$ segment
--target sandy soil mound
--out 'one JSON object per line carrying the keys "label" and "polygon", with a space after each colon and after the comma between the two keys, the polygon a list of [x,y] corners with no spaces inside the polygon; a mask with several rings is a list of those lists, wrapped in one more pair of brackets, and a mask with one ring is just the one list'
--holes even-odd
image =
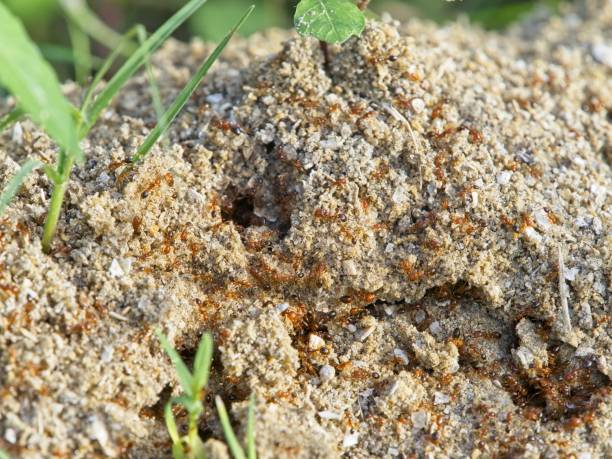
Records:
{"label": "sandy soil mound", "polygon": [[[325,64],[317,42],[276,31],[234,43],[165,139],[135,171],[125,174],[125,162],[155,122],[144,77],[133,80],[84,145],[88,160],[71,182],[53,255],[41,253],[40,234],[51,188],[42,173],[30,177],[0,224],[0,445],[18,457],[158,457],[170,447],[161,418],[162,405],[177,389],[177,381],[152,332],[159,326],[189,360],[203,330],[213,330],[217,346],[210,390],[230,403],[240,430],[249,393],[257,393],[258,448],[261,457],[569,457],[603,457],[612,455],[610,381],[612,370],[610,326],[612,175],[612,2],[588,1],[558,17],[534,18],[500,36],[459,23],[441,27],[423,23],[370,22],[363,36],[331,51],[330,63]],[[48,138],[27,121],[0,137],[0,184],[30,155],[51,159],[54,149]],[[164,99],[170,101],[211,47],[171,42],[155,58]],[[204,438],[222,438],[209,395],[201,432]],[[210,440],[213,457],[224,457],[224,447]],[[81,90],[65,87],[77,101]]]}

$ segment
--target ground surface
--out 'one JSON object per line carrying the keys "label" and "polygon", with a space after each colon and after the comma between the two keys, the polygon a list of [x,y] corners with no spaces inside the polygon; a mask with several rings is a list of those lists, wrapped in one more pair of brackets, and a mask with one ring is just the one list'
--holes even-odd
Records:
{"label": "ground surface", "polygon": [[[601,0],[586,2],[560,17],[533,19],[500,36],[464,25],[370,23],[362,38],[333,49],[327,66],[316,42],[275,31],[233,44],[159,147],[134,172],[124,173],[126,161],[155,121],[144,78],[134,80],[86,141],[87,164],[77,169],[70,186],[53,255],[41,254],[40,235],[51,188],[42,174],[32,175],[0,223],[0,443],[16,457],[161,457],[170,445],[159,416],[178,383],[152,332],[159,326],[189,360],[203,330],[213,330],[216,347],[210,390],[231,404],[237,428],[242,429],[247,395],[256,392],[258,449],[261,457],[608,457],[612,454],[610,380],[612,373],[610,322],[612,175],[612,2]],[[211,47],[170,42],[155,58],[164,99],[170,101]],[[25,122],[0,137],[0,184],[27,155],[53,158],[53,145],[31,123]],[[209,396],[200,434],[206,438],[222,438]],[[212,457],[224,457],[223,447],[211,440]],[[79,88],[65,88],[77,101]]]}

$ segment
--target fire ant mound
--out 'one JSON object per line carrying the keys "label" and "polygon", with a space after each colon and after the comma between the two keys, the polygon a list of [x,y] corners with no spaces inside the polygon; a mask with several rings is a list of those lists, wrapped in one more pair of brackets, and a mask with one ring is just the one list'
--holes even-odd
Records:
{"label": "fire ant mound", "polygon": [[[213,457],[228,457],[213,410],[214,394],[229,402],[238,427],[243,422],[249,393],[257,394],[257,447],[260,457],[603,457],[611,455],[610,282],[612,278],[611,223],[612,4],[588,0],[556,17],[534,17],[501,35],[459,23],[440,27],[416,21],[401,26],[390,20],[369,23],[363,36],[329,49],[329,62],[325,62],[317,42],[274,30],[233,44],[164,139],[142,165],[126,172],[125,163],[155,121],[144,77],[135,78],[84,145],[87,160],[71,182],[53,254],[41,253],[41,224],[49,198],[43,174],[30,176],[0,225],[0,446],[18,457],[158,457],[171,454],[162,412],[165,401],[179,391],[173,370],[159,347],[153,331],[160,327],[189,361],[202,331],[212,330],[217,346],[201,434]],[[211,46],[172,42],[154,57],[163,97],[170,101]],[[0,137],[0,181],[5,182],[25,156],[51,156],[52,142],[27,121]],[[81,89],[69,84],[65,89],[77,100]]]}

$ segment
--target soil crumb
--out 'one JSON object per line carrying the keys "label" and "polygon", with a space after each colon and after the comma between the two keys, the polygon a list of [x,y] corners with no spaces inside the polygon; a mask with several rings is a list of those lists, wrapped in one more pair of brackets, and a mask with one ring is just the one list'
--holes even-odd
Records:
{"label": "soil crumb", "polygon": [[[228,458],[212,401],[219,394],[229,406],[237,431],[244,434],[248,395],[256,394],[258,451],[261,458],[407,457],[610,457],[612,344],[610,331],[612,220],[612,2],[589,0],[565,8],[557,15],[536,14],[503,33],[487,32],[463,22],[439,26],[415,20],[401,25],[387,17],[369,23],[362,37],[332,48],[326,67],[317,41],[274,30],[233,42],[169,131],[142,164],[127,173],[125,164],[156,121],[144,75],[133,79],[83,144],[88,160],[73,173],[52,255],[41,253],[41,227],[49,201],[50,184],[42,173],[32,173],[0,222],[0,446],[17,458],[171,457],[161,410],[166,400],[179,392],[176,376],[156,340],[154,329],[161,328],[189,362],[203,331],[214,332],[215,358],[200,431],[211,457]],[[155,73],[167,106],[213,46],[171,41],[154,58]],[[27,156],[50,160],[56,152],[52,142],[28,120],[0,136],[0,183],[5,183]],[[65,84],[65,91],[77,102],[84,93],[75,84]]]}

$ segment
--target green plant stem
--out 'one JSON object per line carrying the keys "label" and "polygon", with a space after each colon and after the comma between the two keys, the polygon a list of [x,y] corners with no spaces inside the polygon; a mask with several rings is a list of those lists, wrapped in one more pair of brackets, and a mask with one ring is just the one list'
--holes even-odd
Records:
{"label": "green plant stem", "polygon": [[196,413],[190,412],[189,414],[188,429],[188,444],[193,448],[196,443],[198,435],[198,427],[197,423],[198,419],[200,413]]}
{"label": "green plant stem", "polygon": [[54,185],[48,213],[45,222],[43,231],[42,244],[43,251],[48,254],[51,250],[51,246],[56,230],[65,193],[68,185],[68,181],[74,162],[74,158],[61,153],[57,171],[59,175],[59,179]]}

